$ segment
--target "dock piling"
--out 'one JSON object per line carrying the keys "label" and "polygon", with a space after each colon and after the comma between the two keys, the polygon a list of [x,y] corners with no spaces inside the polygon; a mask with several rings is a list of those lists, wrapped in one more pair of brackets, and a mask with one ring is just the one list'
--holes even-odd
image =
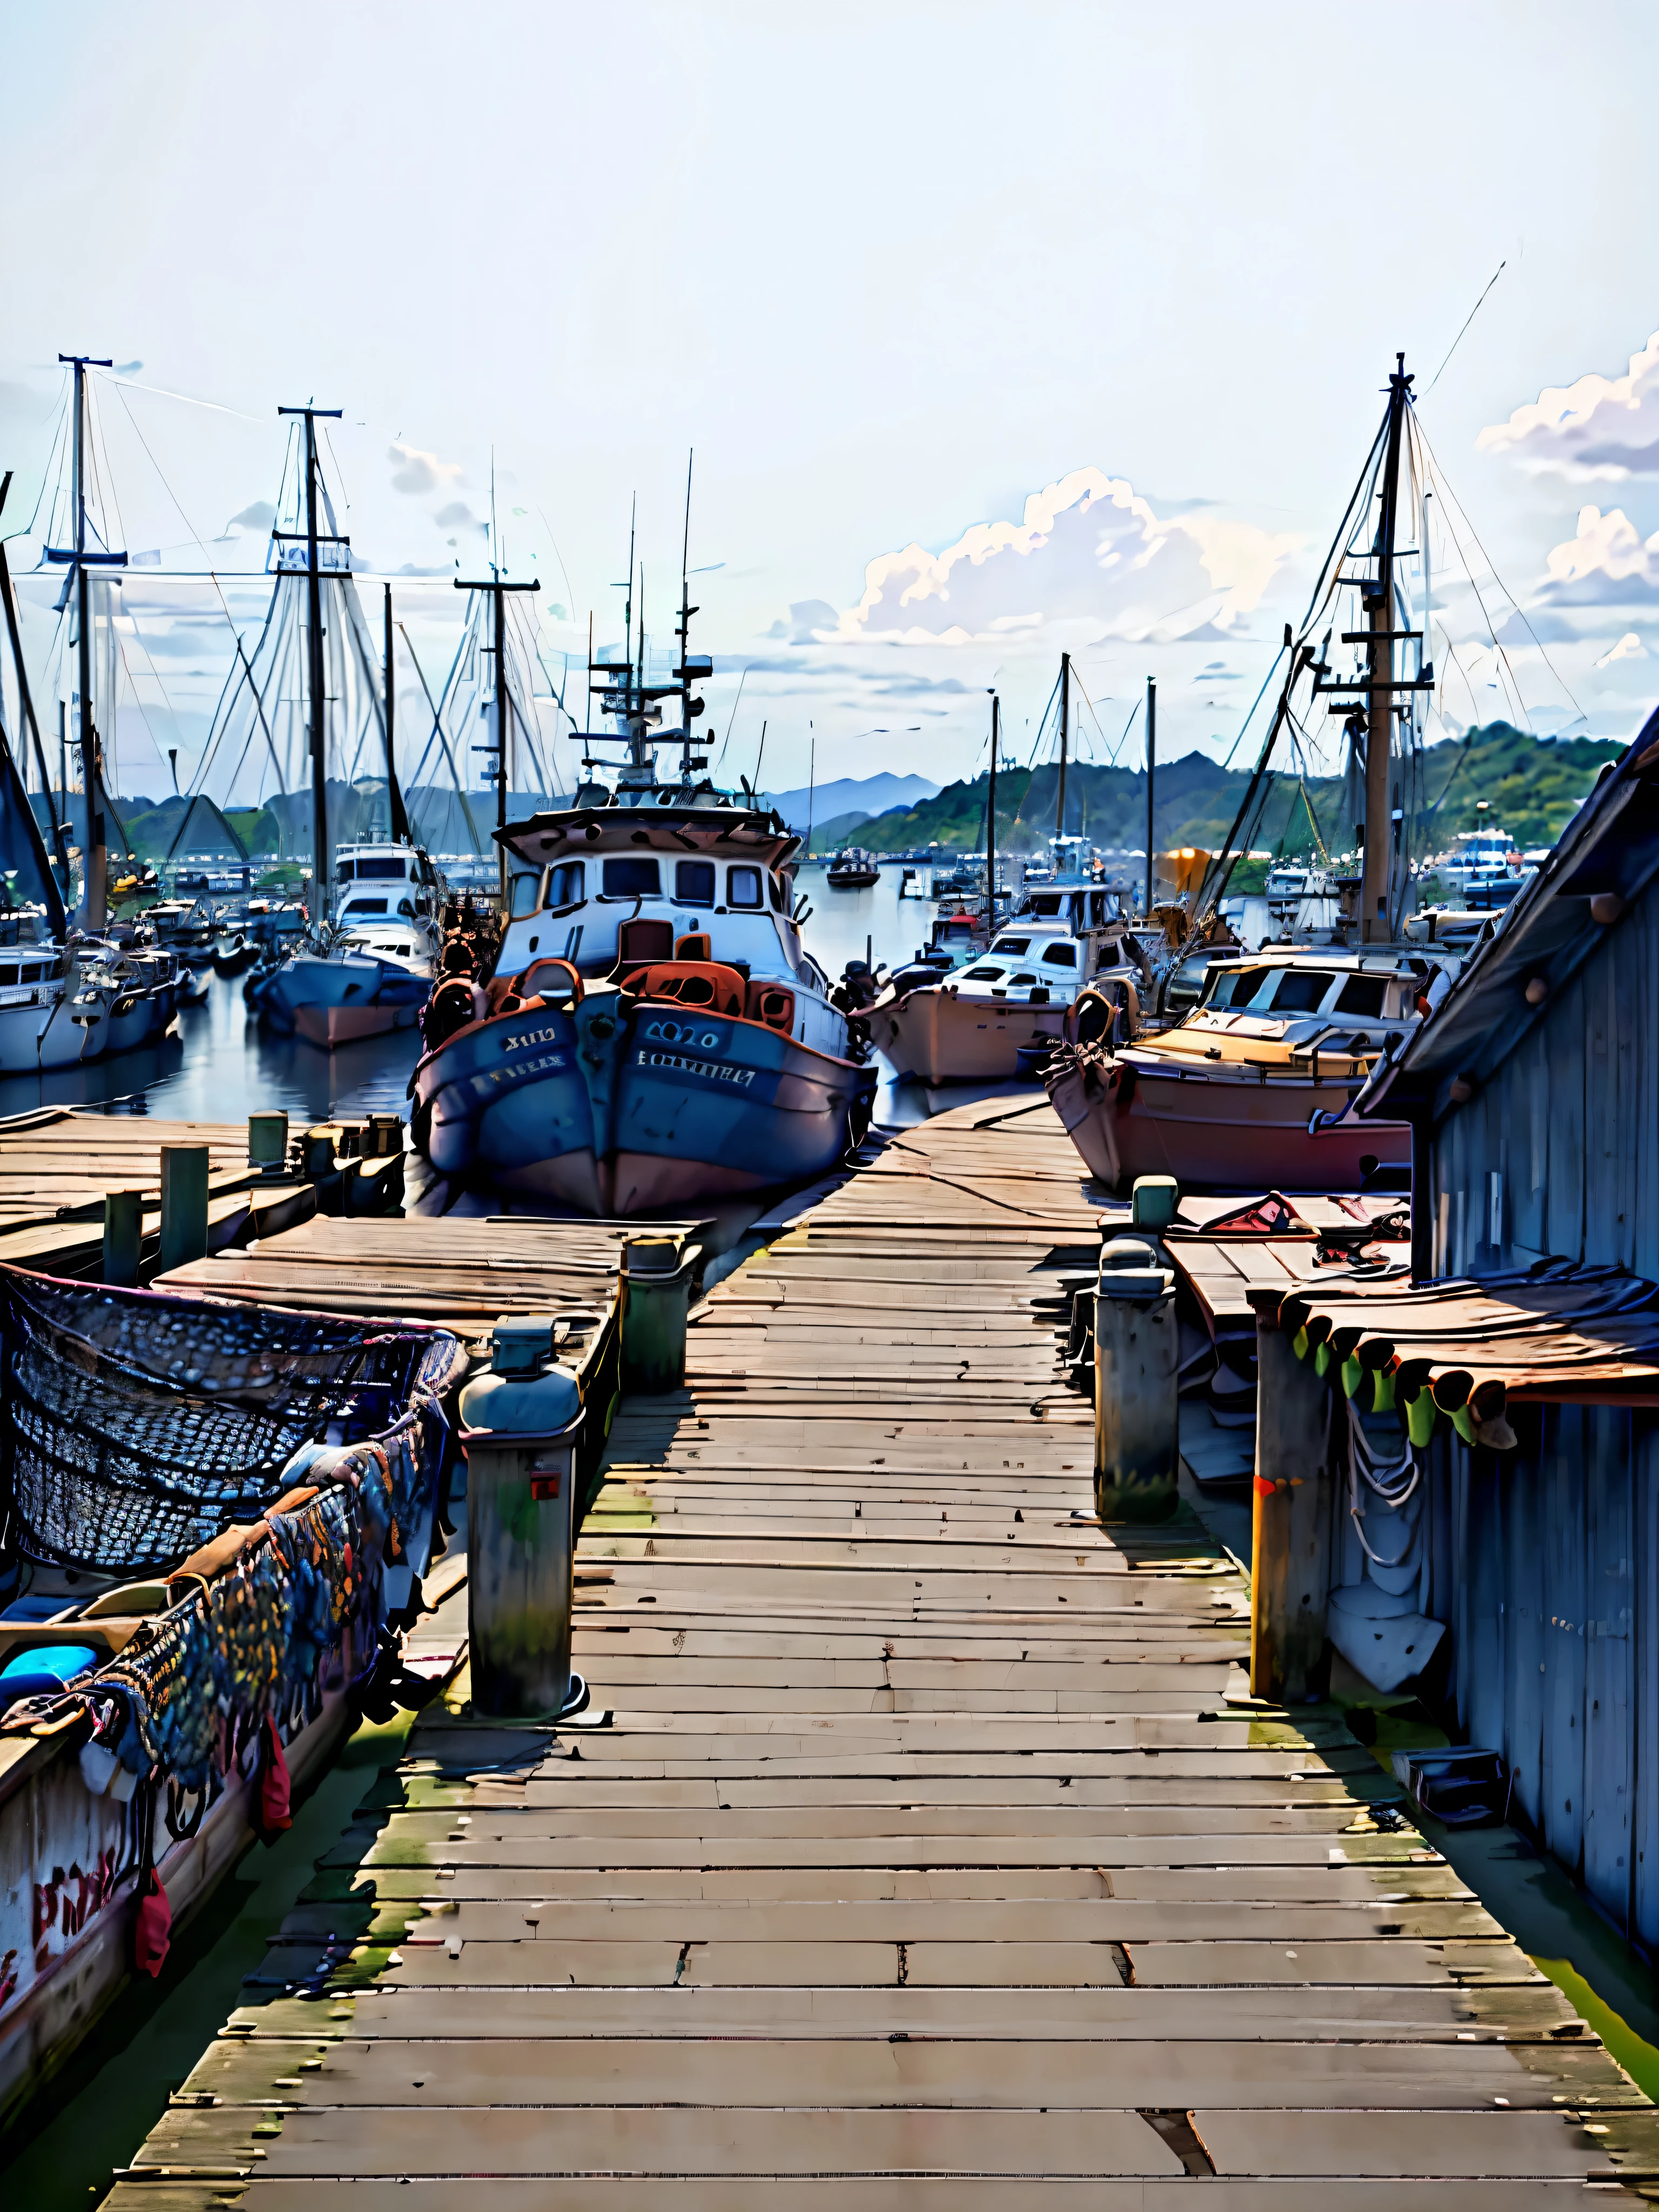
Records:
{"label": "dock piling", "polygon": [[1310,1360],[1299,1360],[1273,1314],[1257,1303],[1258,1381],[1256,1451],[1253,1490],[1253,1559],[1250,1678],[1254,1697],[1300,1702],[1321,1690],[1331,1561],[1334,1479],[1328,1445],[1329,1392]]}
{"label": "dock piling", "polygon": [[210,1152],[207,1145],[163,1145],[161,1148],[161,1271],[164,1273],[204,1257],[208,1250],[209,1188]]}
{"label": "dock piling", "polygon": [[623,1253],[625,1291],[622,1345],[623,1388],[648,1395],[681,1389],[684,1382],[687,1324],[694,1255],[685,1253],[681,1238],[661,1235],[636,1235],[627,1238]]}
{"label": "dock piling", "polygon": [[102,1277],[106,1284],[133,1288],[138,1285],[143,1231],[143,1192],[137,1188],[106,1191],[105,1200]]}

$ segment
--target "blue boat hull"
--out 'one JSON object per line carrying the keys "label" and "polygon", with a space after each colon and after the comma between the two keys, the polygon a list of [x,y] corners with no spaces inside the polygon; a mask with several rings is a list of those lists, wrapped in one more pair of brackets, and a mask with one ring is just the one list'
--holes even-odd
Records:
{"label": "blue boat hull", "polygon": [[420,1062],[412,1082],[415,1139],[441,1175],[486,1188],[541,1196],[580,1212],[620,1216],[669,1209],[810,1180],[832,1168],[867,1117],[876,1073],[814,1049],[759,1022],[646,1002],[618,1023],[611,1016],[617,1000],[590,997],[575,1014],[543,1006],[473,1024]]}

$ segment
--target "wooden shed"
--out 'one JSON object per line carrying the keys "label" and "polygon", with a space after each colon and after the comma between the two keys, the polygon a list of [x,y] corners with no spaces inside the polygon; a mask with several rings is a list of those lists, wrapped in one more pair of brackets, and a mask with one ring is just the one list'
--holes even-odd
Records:
{"label": "wooden shed", "polygon": [[1297,1694],[1337,1650],[1418,1689],[1464,1743],[1502,1756],[1504,1808],[1573,1874],[1632,1941],[1659,1950],[1659,714],[1582,806],[1548,861],[1493,928],[1439,1007],[1383,1062],[1355,1109],[1413,1127],[1411,1268],[1322,1283],[1316,1292],[1259,1297],[1261,1396],[1257,1462],[1258,1686]]}

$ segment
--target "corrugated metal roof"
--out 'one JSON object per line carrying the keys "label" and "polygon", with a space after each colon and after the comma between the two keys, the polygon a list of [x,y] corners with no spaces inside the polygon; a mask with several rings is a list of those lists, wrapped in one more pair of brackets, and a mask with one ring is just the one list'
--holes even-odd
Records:
{"label": "corrugated metal roof", "polygon": [[[1397,1119],[1427,1103],[1437,1117],[1458,1101],[1451,1086],[1461,1080],[1477,1087],[1510,1054],[1535,1023],[1546,1017],[1553,998],[1603,940],[1609,923],[1644,893],[1659,869],[1659,711],[1655,711],[1623,757],[1588,799],[1534,878],[1508,908],[1492,937],[1477,951],[1436,1012],[1412,1030],[1394,1056],[1382,1063],[1356,1103],[1355,1112]],[[1529,1003],[1527,987],[1537,981],[1547,988]],[[1618,903],[1593,913],[1591,902],[1607,899]]]}

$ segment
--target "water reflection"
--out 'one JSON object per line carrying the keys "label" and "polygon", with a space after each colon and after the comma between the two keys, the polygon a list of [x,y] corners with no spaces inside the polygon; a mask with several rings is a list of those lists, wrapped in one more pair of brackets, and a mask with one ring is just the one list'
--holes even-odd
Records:
{"label": "water reflection", "polygon": [[11,1115],[44,1106],[77,1107],[174,1119],[233,1122],[258,1110],[286,1109],[296,1120],[317,1121],[374,1112],[407,1113],[406,1086],[419,1052],[418,1033],[410,1030],[324,1052],[301,1040],[263,1031],[244,1005],[240,980],[214,976],[204,1004],[181,1009],[173,1032],[157,1045],[52,1073],[0,1079],[0,1115]]}

